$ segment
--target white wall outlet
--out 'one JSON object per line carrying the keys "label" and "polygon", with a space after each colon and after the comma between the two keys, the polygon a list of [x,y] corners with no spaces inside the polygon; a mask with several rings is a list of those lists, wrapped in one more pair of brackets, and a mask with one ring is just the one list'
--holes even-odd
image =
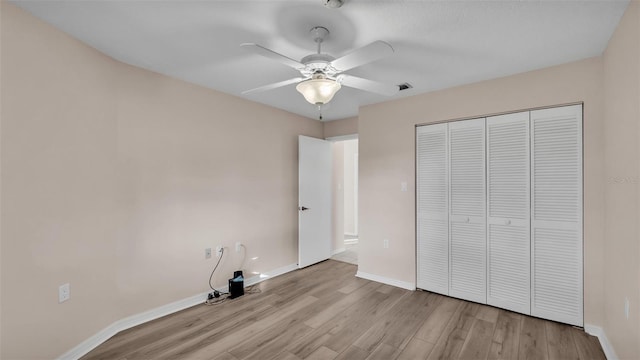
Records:
{"label": "white wall outlet", "polygon": [[64,284],[59,286],[59,303],[65,302],[65,301],[69,300],[70,296],[70,284],[68,283]]}
{"label": "white wall outlet", "polygon": [[222,254],[222,246],[217,246],[216,249],[216,257],[220,257]]}
{"label": "white wall outlet", "polygon": [[212,257],[212,249],[210,248],[206,248],[205,251],[205,259],[208,259]]}
{"label": "white wall outlet", "polygon": [[624,307],[624,313],[627,320],[629,319],[630,307],[630,305],[629,298],[625,298]]}
{"label": "white wall outlet", "polygon": [[389,249],[389,241],[388,239],[384,239],[383,242],[383,248],[387,249],[388,247]]}
{"label": "white wall outlet", "polygon": [[408,190],[408,185],[406,181],[402,181],[404,182],[401,182],[400,187],[401,192],[407,192]]}
{"label": "white wall outlet", "polygon": [[236,252],[240,252],[241,250],[242,244],[240,242],[236,242],[235,245],[235,250]]}

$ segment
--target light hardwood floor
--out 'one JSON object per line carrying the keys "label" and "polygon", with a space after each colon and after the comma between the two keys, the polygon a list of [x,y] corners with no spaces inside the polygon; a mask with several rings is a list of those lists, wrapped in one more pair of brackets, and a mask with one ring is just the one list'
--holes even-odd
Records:
{"label": "light hardwood floor", "polygon": [[348,263],[355,265],[359,264],[358,263],[358,244],[357,243],[353,244],[344,244],[345,250],[332,256],[331,259]]}
{"label": "light hardwood floor", "polygon": [[83,359],[282,359],[286,360],[309,359],[605,359],[596,338],[570,326],[422,291],[409,291],[355,277],[356,266],[342,262],[328,261],[260,283],[261,293],[250,294],[212,306],[199,305],[119,333],[86,355]]}

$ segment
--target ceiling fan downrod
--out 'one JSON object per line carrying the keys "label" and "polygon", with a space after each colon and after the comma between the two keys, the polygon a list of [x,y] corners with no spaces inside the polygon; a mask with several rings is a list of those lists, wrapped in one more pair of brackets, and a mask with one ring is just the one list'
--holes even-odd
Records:
{"label": "ceiling fan downrod", "polygon": [[329,30],[326,28],[322,26],[316,26],[311,29],[310,32],[313,38],[314,42],[316,42],[317,46],[317,54],[321,54],[321,45],[324,40],[329,34]]}

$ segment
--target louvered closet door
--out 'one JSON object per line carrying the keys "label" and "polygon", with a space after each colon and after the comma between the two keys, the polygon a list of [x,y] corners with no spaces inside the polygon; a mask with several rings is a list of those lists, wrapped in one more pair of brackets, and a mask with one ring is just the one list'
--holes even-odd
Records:
{"label": "louvered closet door", "polygon": [[448,188],[447,123],[417,127],[416,132],[417,186],[417,287],[442,294],[448,295],[448,261],[449,257],[448,240]]}
{"label": "louvered closet door", "polygon": [[532,234],[532,296],[531,311],[532,315],[580,326],[583,325],[582,192],[582,105],[532,111],[531,116],[532,150]]}
{"label": "louvered closet door", "polygon": [[486,126],[487,142],[487,241],[487,304],[523,313],[530,314],[530,218],[529,111],[487,118]]}
{"label": "louvered closet door", "polygon": [[485,177],[485,118],[479,119],[454,122],[449,124],[450,185],[450,213],[449,217],[450,227],[450,268],[449,295],[477,302],[486,303],[486,236],[485,232],[486,222],[485,212],[486,208]]}

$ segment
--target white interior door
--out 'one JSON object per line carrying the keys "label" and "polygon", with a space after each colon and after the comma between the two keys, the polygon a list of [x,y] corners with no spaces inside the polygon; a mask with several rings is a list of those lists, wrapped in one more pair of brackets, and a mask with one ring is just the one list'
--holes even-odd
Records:
{"label": "white interior door", "polygon": [[532,212],[531,216],[532,288],[531,315],[579,326],[583,326],[583,263],[582,222],[582,105],[531,111],[531,158],[532,164],[531,171],[532,185],[531,190]]}
{"label": "white interior door", "polygon": [[448,188],[448,165],[447,124],[428,125],[416,128],[417,189],[417,288],[448,295],[449,269]]}
{"label": "white interior door", "polygon": [[299,135],[299,205],[298,212],[299,216],[298,263],[299,269],[327,259],[331,256],[331,200],[332,194],[331,183],[332,165],[331,142],[323,140]]}
{"label": "white interior door", "polygon": [[487,146],[487,260],[487,303],[492,305],[530,315],[530,189],[529,160],[530,156],[529,143],[529,111],[486,118]]}
{"label": "white interior door", "polygon": [[449,295],[472,301],[486,303],[486,222],[485,133],[485,118],[448,123],[449,135],[449,167],[450,173],[449,230],[450,245],[449,269]]}

